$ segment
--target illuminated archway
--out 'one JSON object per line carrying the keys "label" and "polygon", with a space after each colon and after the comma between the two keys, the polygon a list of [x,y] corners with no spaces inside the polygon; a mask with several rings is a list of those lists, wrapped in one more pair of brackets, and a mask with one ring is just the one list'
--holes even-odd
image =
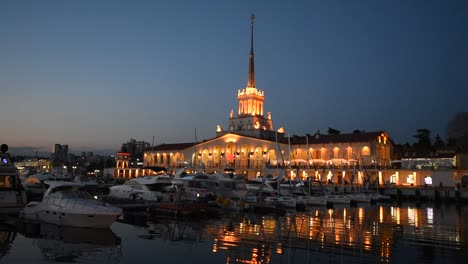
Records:
{"label": "illuminated archway", "polygon": [[226,147],[225,157],[226,163],[232,167],[236,167],[236,147],[234,143],[233,142],[229,142]]}
{"label": "illuminated archway", "polygon": [[217,144],[213,149],[212,158],[213,162],[213,166],[217,168],[219,168],[221,165],[221,153],[220,148]]}
{"label": "illuminated archway", "polygon": [[254,151],[250,158],[252,162],[251,165],[254,169],[263,169],[263,162],[264,164],[263,157],[263,152],[262,148],[258,147],[254,150]]}
{"label": "illuminated archway", "polygon": [[250,155],[249,146],[247,144],[243,144],[245,145],[242,145],[239,155],[240,163],[240,167],[245,168],[249,167],[248,166],[249,156]]}

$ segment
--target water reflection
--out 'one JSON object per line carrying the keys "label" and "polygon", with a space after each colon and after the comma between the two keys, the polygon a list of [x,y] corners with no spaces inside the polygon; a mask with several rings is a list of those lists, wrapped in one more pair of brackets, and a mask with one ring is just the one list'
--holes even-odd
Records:
{"label": "water reflection", "polygon": [[[252,215],[247,215],[235,222],[222,223],[207,226],[205,232],[213,237],[213,253],[219,253],[225,250],[228,254],[227,263],[235,262],[246,263],[271,263],[273,258],[305,262],[345,260],[349,262],[392,262],[400,258],[404,260],[405,254],[416,255],[417,259],[426,261],[425,253],[420,252],[431,251],[431,262],[441,263],[447,261],[443,256],[448,253],[452,258],[459,259],[465,254],[467,240],[462,234],[466,234],[467,227],[460,209],[452,215],[444,215],[444,211],[440,210],[440,215],[435,215],[433,207],[421,208],[412,206],[398,207],[377,206],[370,208],[352,208],[324,209],[318,208],[308,213],[290,214],[281,217]],[[441,222],[433,224],[436,220]]]}
{"label": "water reflection", "polygon": [[2,223],[0,223],[0,260],[6,255],[8,254],[11,248],[12,243],[15,239],[17,234],[16,233],[11,227]]}
{"label": "water reflection", "polygon": [[50,224],[43,223],[39,224],[20,223],[18,226],[20,232],[26,237],[32,239],[33,245],[39,248],[42,254],[45,259],[60,262],[79,262],[88,259],[108,263],[118,263],[122,253],[120,247],[121,240],[109,229],[96,229],[69,227],[62,227]]}
{"label": "water reflection", "polygon": [[[243,214],[224,216],[218,219],[184,220],[157,217],[143,212],[124,215],[118,222],[112,225],[112,229],[102,230],[59,227],[45,224],[12,229],[0,229],[0,255],[3,261],[20,262],[22,252],[30,253],[28,260],[62,261],[82,263],[107,263],[111,262],[130,263],[137,261],[141,263],[177,263],[189,260],[193,262],[214,263],[396,263],[462,263],[467,256],[468,248],[468,206],[457,207],[449,205],[437,206],[420,206],[410,205],[390,206],[347,207],[330,209],[324,208],[310,208],[305,212],[289,212],[283,216],[273,215]],[[121,244],[125,251],[121,252]],[[31,247],[39,249],[35,252]]]}

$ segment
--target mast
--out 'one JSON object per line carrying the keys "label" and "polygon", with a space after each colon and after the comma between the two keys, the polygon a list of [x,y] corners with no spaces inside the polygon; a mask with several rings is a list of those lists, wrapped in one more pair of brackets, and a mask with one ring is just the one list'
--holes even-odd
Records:
{"label": "mast", "polygon": [[279,155],[278,157],[279,147],[278,142],[277,131],[275,131],[275,135],[276,149],[276,158],[277,176],[277,195],[279,198],[280,194],[280,183],[279,166]]}
{"label": "mast", "polygon": [[[291,160],[292,156],[291,155],[291,149],[290,136],[288,133],[288,149],[289,163],[289,167],[291,175],[290,174],[289,180],[290,190],[292,193],[292,171],[293,171],[291,163],[292,163]],[[297,175],[296,176],[297,178]]]}
{"label": "mast", "polygon": [[310,197],[311,187],[311,179],[309,174],[310,172],[310,167],[309,160],[310,156],[309,154],[309,150],[308,135],[306,135],[306,146],[307,154],[306,158],[307,162],[307,167],[308,183],[308,193]]}

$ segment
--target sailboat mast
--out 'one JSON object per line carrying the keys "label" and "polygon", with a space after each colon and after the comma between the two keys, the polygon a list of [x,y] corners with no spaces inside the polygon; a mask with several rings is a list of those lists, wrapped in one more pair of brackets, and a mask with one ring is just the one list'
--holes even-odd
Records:
{"label": "sailboat mast", "polygon": [[307,163],[307,168],[308,184],[308,193],[310,197],[311,189],[311,182],[310,178],[311,180],[309,173],[310,175],[310,167],[309,160],[310,156],[309,154],[309,150],[308,135],[306,135],[306,143],[307,157],[306,155]]}
{"label": "sailboat mast", "polygon": [[279,150],[278,140],[277,131],[275,131],[275,135],[276,149],[276,155],[277,179],[277,192],[278,198],[280,195],[280,183],[279,166],[279,158],[278,154]]}
{"label": "sailboat mast", "polygon": [[292,177],[292,164],[291,166],[292,161],[291,150],[290,135],[288,133],[288,154],[290,174],[289,181],[290,190],[292,190],[292,185],[291,181],[293,180]]}
{"label": "sailboat mast", "polygon": [[[344,184],[345,177],[344,179],[345,175],[345,174],[343,169],[342,181],[342,190],[344,194],[345,188],[345,182]],[[342,170],[343,168],[344,169],[343,160],[343,150],[341,150],[341,164]]]}

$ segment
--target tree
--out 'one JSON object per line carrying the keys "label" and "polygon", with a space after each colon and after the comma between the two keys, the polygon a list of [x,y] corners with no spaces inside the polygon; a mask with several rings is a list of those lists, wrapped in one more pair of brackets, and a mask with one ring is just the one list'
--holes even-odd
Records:
{"label": "tree", "polygon": [[437,134],[434,141],[433,147],[436,149],[440,149],[446,146],[445,142],[442,139],[439,134]]}
{"label": "tree", "polygon": [[359,129],[355,129],[353,132],[353,134],[363,133],[364,131]]}
{"label": "tree", "polygon": [[432,151],[432,146],[430,134],[431,136],[431,131],[425,128],[421,128],[423,129],[417,129],[417,134],[412,137],[414,137],[418,139],[418,141],[412,145],[416,151],[426,152],[428,152]]}
{"label": "tree", "polygon": [[337,135],[341,133],[341,131],[334,129],[330,127],[328,129],[328,134],[331,135]]}

